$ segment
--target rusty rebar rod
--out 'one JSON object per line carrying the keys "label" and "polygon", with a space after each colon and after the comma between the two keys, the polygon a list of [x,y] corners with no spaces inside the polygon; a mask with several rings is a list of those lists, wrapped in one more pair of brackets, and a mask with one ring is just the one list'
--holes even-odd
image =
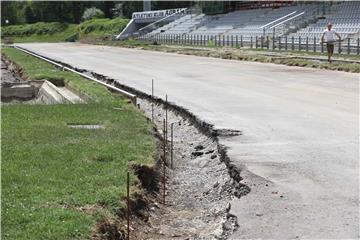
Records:
{"label": "rusty rebar rod", "polygon": [[165,140],[166,142],[165,138],[166,130],[165,131],[166,125],[165,125],[166,123],[164,118],[163,122],[164,124],[164,128],[163,132],[164,136],[163,145],[163,203],[165,206],[165,199],[166,183],[166,147]]}
{"label": "rusty rebar rod", "polygon": [[165,106],[165,122],[166,124],[165,127],[166,125],[165,130],[165,146],[167,146],[168,140],[168,95],[166,95]]}
{"label": "rusty rebar rod", "polygon": [[152,112],[152,122],[154,122],[154,79],[152,79],[152,89],[151,100],[152,100],[151,104]]}
{"label": "rusty rebar rod", "polygon": [[171,167],[173,170],[173,127],[174,123],[171,123]]}
{"label": "rusty rebar rod", "polygon": [[130,181],[130,175],[128,171],[127,173],[127,240],[130,240],[130,195],[129,191]]}

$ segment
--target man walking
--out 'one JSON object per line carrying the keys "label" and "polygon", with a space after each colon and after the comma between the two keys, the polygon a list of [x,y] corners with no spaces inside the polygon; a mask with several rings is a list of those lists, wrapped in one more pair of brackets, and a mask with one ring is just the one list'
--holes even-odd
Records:
{"label": "man walking", "polygon": [[333,30],[332,29],[332,23],[328,23],[327,28],[328,29],[324,31],[321,37],[321,43],[325,42],[324,41],[324,37],[326,39],[326,43],[328,56],[328,62],[330,63],[332,62],[331,58],[333,54],[334,50],[334,46],[336,41],[335,39],[335,35],[337,36],[339,41],[341,40],[341,36],[336,32]]}

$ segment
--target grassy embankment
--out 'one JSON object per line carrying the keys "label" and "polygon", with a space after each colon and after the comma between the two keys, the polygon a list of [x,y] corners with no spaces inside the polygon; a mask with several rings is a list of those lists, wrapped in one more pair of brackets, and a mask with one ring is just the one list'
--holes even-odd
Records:
{"label": "grassy embankment", "polygon": [[94,19],[86,21],[78,25],[74,24],[58,23],[59,22],[47,23],[41,22],[33,24],[16,25],[6,26],[2,27],[2,37],[7,36],[11,37],[14,42],[56,42],[73,41],[80,38],[93,37],[110,38],[114,35],[119,33],[125,27],[128,22],[128,19],[116,18],[114,19]]}
{"label": "grassy embankment", "polygon": [[[65,79],[75,88],[89,95],[91,99],[87,104],[61,105],[39,105],[15,104],[2,106],[1,120],[2,124],[2,149],[1,153],[2,163],[2,239],[87,239],[94,231],[96,223],[104,219],[113,219],[117,211],[123,207],[122,199],[126,193],[126,173],[130,161],[152,165],[155,148],[155,141],[151,132],[151,126],[135,107],[122,97],[112,94],[103,87],[72,73],[62,71],[45,62],[12,48],[5,48],[1,51],[24,68],[30,79],[47,76]],[[84,124],[102,124],[106,129],[74,129],[68,127],[67,123]],[[136,178],[132,174],[132,182]]]}

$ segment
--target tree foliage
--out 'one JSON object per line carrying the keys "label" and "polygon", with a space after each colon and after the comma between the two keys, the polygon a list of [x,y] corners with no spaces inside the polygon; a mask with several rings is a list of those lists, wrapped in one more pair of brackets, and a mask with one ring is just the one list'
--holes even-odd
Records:
{"label": "tree foliage", "polygon": [[84,20],[88,20],[96,18],[104,18],[105,15],[104,14],[101,10],[94,7],[93,7],[86,9],[83,14],[82,19]]}
{"label": "tree foliage", "polygon": [[[7,25],[20,24],[24,22],[24,17],[23,13],[22,4],[23,3],[19,2],[1,1],[1,25]],[[8,20],[8,24],[7,22]]]}
{"label": "tree foliage", "polygon": [[33,23],[37,22],[37,20],[36,16],[33,11],[31,6],[29,5],[27,6],[26,6],[24,11],[25,19],[26,23]]}
{"label": "tree foliage", "polygon": [[166,9],[183,8],[193,7],[195,5],[195,1],[152,1],[152,9],[157,10]]}
{"label": "tree foliage", "polygon": [[86,9],[93,6],[104,5],[104,2],[96,2],[74,1],[1,1],[1,24],[5,25],[7,19],[10,23],[10,25],[27,23],[42,22],[52,22],[75,23],[79,23],[82,15],[85,10]]}
{"label": "tree foliage", "polygon": [[[131,18],[132,12],[142,11],[143,7],[143,1],[1,1],[1,25],[11,25],[28,23],[43,22],[79,23],[86,9],[94,7],[101,10],[106,18],[118,17],[113,15],[113,10],[116,3],[122,3],[124,17]],[[176,8],[194,6],[195,1],[152,1],[152,9],[154,10]],[[5,24],[7,19],[10,24]]]}

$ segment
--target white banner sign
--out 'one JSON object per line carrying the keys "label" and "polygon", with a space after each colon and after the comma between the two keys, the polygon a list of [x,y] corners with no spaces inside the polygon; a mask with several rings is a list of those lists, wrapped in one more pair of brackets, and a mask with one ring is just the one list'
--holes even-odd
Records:
{"label": "white banner sign", "polygon": [[132,15],[132,19],[141,19],[158,18],[162,18],[185,10],[187,8],[180,8],[176,9],[171,9],[154,11],[140,12],[134,12]]}

